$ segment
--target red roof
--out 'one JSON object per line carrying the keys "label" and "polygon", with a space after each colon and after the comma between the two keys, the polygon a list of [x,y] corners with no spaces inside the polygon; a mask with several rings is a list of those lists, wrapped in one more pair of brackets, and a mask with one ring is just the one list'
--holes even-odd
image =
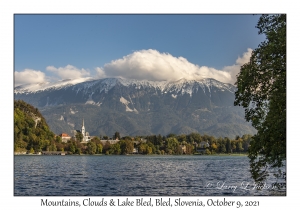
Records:
{"label": "red roof", "polygon": [[67,133],[63,133],[59,135],[62,137],[70,137]]}

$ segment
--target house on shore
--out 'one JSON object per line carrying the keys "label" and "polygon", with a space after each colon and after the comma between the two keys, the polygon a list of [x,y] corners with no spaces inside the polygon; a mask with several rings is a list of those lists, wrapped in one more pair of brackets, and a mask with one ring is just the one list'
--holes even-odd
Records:
{"label": "house on shore", "polygon": [[210,146],[208,142],[209,141],[201,141],[199,145],[200,148],[206,148]]}
{"label": "house on shore", "polygon": [[66,143],[72,138],[66,133],[62,133],[58,136],[60,136],[62,140],[62,142]]}
{"label": "house on shore", "polygon": [[205,152],[206,148],[208,148],[210,146],[208,142],[209,141],[201,141],[198,146],[196,143],[196,152],[201,153]]}
{"label": "house on shore", "polygon": [[121,140],[118,140],[118,138],[114,140],[100,140],[100,141],[104,146],[108,141],[108,143],[113,144],[115,144],[119,142]]}

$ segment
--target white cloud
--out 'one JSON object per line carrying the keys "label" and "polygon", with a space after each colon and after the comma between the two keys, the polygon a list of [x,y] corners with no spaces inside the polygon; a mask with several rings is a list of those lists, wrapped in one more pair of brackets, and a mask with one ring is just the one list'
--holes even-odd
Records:
{"label": "white cloud", "polygon": [[24,84],[41,83],[46,82],[45,75],[46,74],[42,72],[37,70],[30,69],[26,69],[21,72],[15,71],[15,86],[21,85]]}
{"label": "white cloud", "polygon": [[83,69],[79,69],[74,66],[70,65],[68,65],[64,67],[55,68],[57,67],[51,66],[46,67],[46,70],[54,73],[60,77],[62,79],[75,79],[82,78],[86,77],[90,75],[90,72],[87,70]]}
{"label": "white cloud", "polygon": [[250,58],[253,50],[250,48],[249,49],[248,47],[247,52],[243,53],[243,57],[242,58],[238,57],[237,61],[236,59],[236,64],[240,65],[241,66],[250,61]]}
{"label": "white cloud", "polygon": [[104,66],[103,68],[96,68],[98,78],[113,77],[120,77],[124,78],[141,80],[144,79],[156,81],[169,80],[178,80],[182,78],[198,80],[205,78],[213,78],[222,82],[231,83],[233,84],[236,80],[235,75],[239,72],[240,66],[249,61],[252,50],[250,49],[245,53],[243,54],[242,58],[238,57],[235,64],[231,66],[227,66],[220,70],[204,66],[200,66],[190,63],[186,58],[180,57],[175,57],[167,53],[161,53],[155,50],[150,49],[146,50],[137,51],[122,58],[112,61]]}
{"label": "white cloud", "polygon": [[228,72],[231,76],[230,78],[232,78],[227,82],[234,84],[236,81],[236,76],[240,71],[241,66],[250,61],[250,58],[253,50],[249,48],[248,47],[247,52],[243,53],[243,55],[242,57],[238,57],[237,61],[236,59],[236,64],[235,64],[231,66],[227,66],[222,69],[222,71]]}
{"label": "white cloud", "polygon": [[[200,66],[190,63],[186,58],[180,57],[175,57],[167,53],[161,53],[156,50],[148,49],[150,50],[139,50],[120,59],[114,60],[106,64],[102,68],[98,67],[96,69],[96,78],[118,77],[130,79],[160,81],[168,80],[175,81],[183,78],[193,80],[200,80],[204,78],[213,78],[222,82],[234,84],[236,80],[236,76],[239,72],[241,66],[250,60],[252,49],[248,48],[242,57],[238,57],[234,65],[230,66],[226,66],[220,70],[204,66]],[[85,79],[90,76],[90,72],[85,69],[78,69],[77,67],[70,65],[63,67],[58,67],[50,66],[46,67],[47,71],[52,72],[60,78],[53,79],[55,78],[46,77],[43,72],[30,69],[26,69],[21,72],[15,72],[15,85],[31,83],[39,83],[46,82],[46,80],[77,79]]]}
{"label": "white cloud", "polygon": [[99,78],[106,78],[106,75],[103,69],[103,68],[98,67],[96,68],[95,69],[97,73],[96,77]]}

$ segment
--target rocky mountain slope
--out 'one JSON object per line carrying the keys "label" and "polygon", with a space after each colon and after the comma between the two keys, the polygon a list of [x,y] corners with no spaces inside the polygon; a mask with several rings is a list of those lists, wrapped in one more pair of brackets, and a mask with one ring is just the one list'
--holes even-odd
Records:
{"label": "rocky mountain slope", "polygon": [[71,130],[80,128],[82,119],[84,118],[87,131],[92,135],[105,135],[112,136],[114,132],[118,131],[122,136],[127,135],[141,135],[160,134],[165,135],[171,133],[188,133],[195,132],[204,133],[215,136],[225,136],[233,138],[236,135],[251,134],[255,133],[254,128],[244,120],[244,111],[242,108],[233,106],[235,86],[229,84],[225,84],[213,79],[204,79],[200,81],[182,79],[178,81],[169,82],[165,81],[156,82],[143,80],[143,81],[114,78],[107,78],[99,80],[75,81],[69,80],[54,84],[23,85],[15,88],[15,99],[21,99],[39,108],[41,112],[46,119],[51,129],[58,134],[64,132],[71,133]]}

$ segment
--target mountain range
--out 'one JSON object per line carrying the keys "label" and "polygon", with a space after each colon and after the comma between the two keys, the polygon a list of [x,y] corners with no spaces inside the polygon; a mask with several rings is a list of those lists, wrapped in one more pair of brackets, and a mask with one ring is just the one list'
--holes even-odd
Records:
{"label": "mountain range", "polygon": [[233,138],[237,135],[252,134],[256,132],[250,123],[246,122],[244,118],[244,110],[240,107],[236,107],[233,105],[236,87],[230,84],[223,83],[213,79],[191,80],[182,79],[177,81],[157,81],[139,80],[115,78],[107,78],[96,80],[89,79],[81,80],[66,80],[52,84],[48,83],[23,85],[15,87],[14,92],[15,100],[20,99],[38,108],[45,118],[49,126],[55,134],[59,134],[63,132],[71,134],[72,130],[81,128],[82,119],[84,119],[86,129],[90,134],[95,136],[104,135],[112,136],[117,130],[122,136],[129,135],[146,135],[157,134],[166,135],[170,133],[179,134],[186,134],[194,132],[211,135],[217,137],[225,137]]}

